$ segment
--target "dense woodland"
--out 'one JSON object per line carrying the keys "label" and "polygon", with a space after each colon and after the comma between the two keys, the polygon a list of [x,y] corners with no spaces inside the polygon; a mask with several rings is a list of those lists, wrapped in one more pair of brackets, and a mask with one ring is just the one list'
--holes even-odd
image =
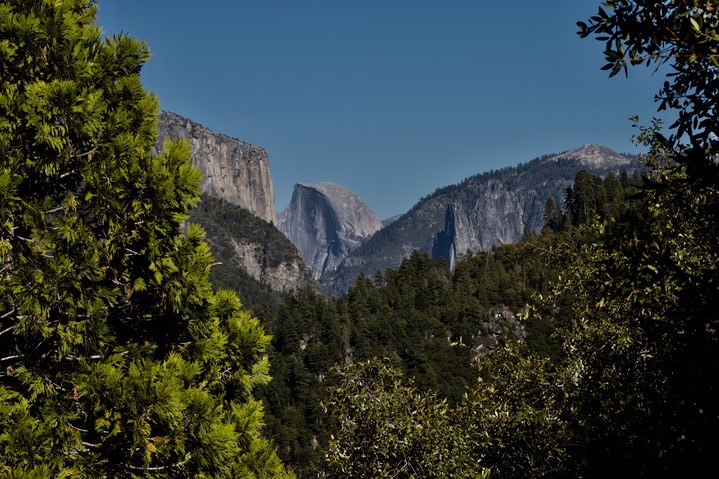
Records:
{"label": "dense woodland", "polygon": [[605,41],[605,68],[612,76],[640,64],[670,66],[672,73],[658,93],[659,106],[677,117],[666,131],[659,122],[637,127],[636,140],[647,149],[643,174],[596,177],[581,171],[562,202],[547,199],[544,230],[517,243],[462,257],[455,269],[415,252],[399,268],[359,279],[343,299],[328,299],[306,290],[256,309],[264,324],[248,312],[233,291],[212,289],[209,275],[214,261],[201,228],[185,224],[199,200],[199,175],[190,165],[188,143],[171,141],[155,156],[157,100],[142,87],[138,73],[150,54],[145,44],[123,35],[105,37],[95,23],[96,3],[88,0],[58,0],[45,2],[0,2],[0,474],[4,477],[349,477],[353,478],[714,477],[719,467],[719,195],[719,88],[719,6],[713,1],[644,2],[611,0],[580,28],[580,35]]}
{"label": "dense woodland", "polygon": [[[379,357],[400,376],[411,379],[418,392],[436,394],[437,398],[456,408],[477,385],[480,358],[510,345],[522,344],[521,350],[558,364],[561,357],[561,346],[553,334],[558,327],[567,327],[568,315],[563,309],[545,318],[530,309],[529,305],[537,296],[548,294],[554,282],[569,265],[554,252],[560,245],[575,244],[579,246],[592,240],[585,218],[609,219],[611,212],[619,211],[624,215],[637,208],[640,200],[633,199],[642,184],[639,176],[609,174],[606,178],[592,177],[584,170],[578,174],[573,188],[567,190],[569,209],[548,209],[547,226],[540,234],[529,234],[520,243],[498,247],[491,251],[465,255],[450,272],[444,260],[434,261],[425,253],[415,252],[397,268],[378,273],[372,279],[362,275],[344,298],[327,299],[313,291],[300,291],[281,302],[272,315],[259,314],[273,338],[270,352],[272,382],[259,390],[267,406],[268,429],[286,462],[309,478],[325,468],[324,457],[331,436],[339,434],[338,425],[324,408],[343,368]],[[579,217],[577,211],[587,212],[587,216]],[[582,190],[588,183],[592,191]]]}

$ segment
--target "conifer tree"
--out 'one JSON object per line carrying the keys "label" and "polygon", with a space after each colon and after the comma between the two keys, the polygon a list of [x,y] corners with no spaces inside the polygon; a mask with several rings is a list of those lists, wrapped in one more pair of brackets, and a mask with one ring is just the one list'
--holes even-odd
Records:
{"label": "conifer tree", "polygon": [[571,210],[573,219],[577,225],[587,223],[595,209],[595,196],[594,185],[592,177],[586,170],[581,170],[576,174],[573,185],[572,201],[568,206]]}
{"label": "conifer tree", "polygon": [[558,230],[561,226],[562,211],[558,208],[554,201],[551,197],[548,197],[545,203],[544,213],[543,214],[544,226],[553,230]]}
{"label": "conifer tree", "polygon": [[157,99],[143,89],[138,72],[149,57],[147,45],[123,35],[104,37],[96,22],[96,0],[5,0],[0,3],[0,477],[281,477],[286,475],[269,442],[261,437],[262,404],[253,398],[253,386],[269,381],[265,348],[269,339],[256,319],[243,309],[235,293],[213,292],[207,278],[213,260],[199,226],[183,227],[189,208],[198,201],[199,174],[189,162],[189,145],[168,141],[159,155],[151,153],[156,140]]}

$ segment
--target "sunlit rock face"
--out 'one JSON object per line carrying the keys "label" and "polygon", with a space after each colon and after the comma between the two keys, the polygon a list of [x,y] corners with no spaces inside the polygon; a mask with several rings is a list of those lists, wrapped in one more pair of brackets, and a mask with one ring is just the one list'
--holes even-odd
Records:
{"label": "sunlit rock face", "polygon": [[535,190],[512,190],[500,181],[489,181],[475,192],[476,196],[472,203],[452,202],[447,205],[444,228],[433,236],[432,256],[436,259],[444,257],[450,267],[454,266],[459,256],[465,253],[491,249],[494,246],[518,241],[524,232],[541,227],[543,212],[543,205]]}
{"label": "sunlit rock face", "polygon": [[601,176],[624,169],[631,171],[639,168],[641,164],[636,157],[621,155],[606,147],[589,144],[561,153],[542,156],[527,163],[474,175],[457,184],[440,188],[423,198],[407,212],[367,240],[361,247],[351,252],[335,270],[323,276],[320,281],[325,290],[334,295],[343,295],[361,273],[372,278],[376,272],[396,267],[415,250],[430,253],[434,259],[444,258],[453,267],[459,256],[468,252],[474,253],[500,245],[519,241],[524,234],[540,230],[543,225],[544,208],[548,197],[561,207],[564,203],[566,189],[572,186],[577,171],[586,170],[591,174]]}
{"label": "sunlit rock face", "polygon": [[200,188],[203,193],[226,201],[244,208],[265,221],[276,223],[275,198],[273,181],[270,173],[268,155],[264,149],[210,130],[188,119],[169,112],[160,112],[158,119],[158,149],[166,138],[182,138],[189,141],[192,151],[191,157],[193,165],[200,170],[202,177]]}
{"label": "sunlit rock face", "polygon": [[[432,253],[433,258],[444,257],[451,267],[456,263],[458,256],[464,253],[491,249],[495,246],[519,241],[525,233],[537,231],[543,226],[544,205],[549,196],[561,205],[560,195],[572,184],[573,174],[557,175],[552,172],[560,165],[576,164],[571,173],[584,169],[600,175],[631,166],[637,160],[619,154],[604,146],[588,144],[560,154],[547,157],[535,165],[536,172],[515,170],[508,170],[508,175],[491,178],[481,182],[468,182],[461,200],[450,201],[446,208],[444,229],[434,235]],[[523,182],[522,175],[539,179],[535,182]]]}
{"label": "sunlit rock face", "polygon": [[210,130],[188,119],[169,112],[160,112],[158,118],[158,140],[156,151],[160,151],[166,138],[187,140],[190,144],[192,164],[199,169],[202,176],[200,187],[203,194],[202,201],[190,214],[190,221],[201,224],[207,232],[207,239],[217,260],[214,270],[224,288],[235,289],[241,271],[272,290],[288,292],[302,288],[320,289],[295,247],[276,228],[277,219],[275,205],[273,180],[270,173],[267,152],[261,148]]}
{"label": "sunlit rock face", "polygon": [[588,169],[609,170],[615,170],[618,168],[629,166],[633,162],[633,158],[628,156],[622,155],[609,148],[600,145],[592,144],[587,144],[552,157],[547,160],[558,162],[564,160],[578,160],[580,164]]}
{"label": "sunlit rock face", "polygon": [[374,212],[358,195],[339,185],[327,182],[312,184],[297,184],[294,189],[293,196],[286,210],[278,215],[278,227],[297,248],[314,275],[318,280],[325,272],[334,270],[344,258],[383,226]]}

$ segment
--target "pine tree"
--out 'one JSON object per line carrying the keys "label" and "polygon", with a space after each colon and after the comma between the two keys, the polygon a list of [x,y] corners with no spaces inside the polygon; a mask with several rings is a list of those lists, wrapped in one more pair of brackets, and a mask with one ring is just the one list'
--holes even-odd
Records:
{"label": "pine tree", "polygon": [[263,420],[262,404],[252,397],[253,386],[269,381],[265,348],[269,339],[256,318],[243,310],[235,293],[213,292],[207,278],[213,260],[201,229],[193,225],[183,228],[189,208],[198,202],[199,173],[191,167],[188,144],[168,141],[155,157],[157,100],[142,87],[138,72],[150,55],[145,44],[123,35],[104,38],[95,20],[97,6],[95,0],[9,1],[0,2],[0,475],[16,477],[265,477],[286,475],[270,444],[261,435]]}
{"label": "pine tree", "polygon": [[543,217],[544,222],[544,226],[550,229],[554,230],[558,230],[561,228],[562,216],[562,212],[557,206],[552,198],[548,197],[545,203],[545,207]]}
{"label": "pine tree", "polygon": [[581,170],[576,174],[573,186],[573,202],[569,206],[572,210],[572,216],[576,225],[587,223],[590,218],[594,213],[596,208],[595,203],[595,192],[594,183],[591,175],[585,170]]}

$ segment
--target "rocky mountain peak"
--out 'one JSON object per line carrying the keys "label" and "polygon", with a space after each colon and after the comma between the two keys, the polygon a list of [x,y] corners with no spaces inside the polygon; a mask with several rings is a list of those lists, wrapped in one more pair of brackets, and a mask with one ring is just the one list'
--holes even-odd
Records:
{"label": "rocky mountain peak", "polygon": [[550,159],[555,161],[572,159],[577,160],[584,166],[588,168],[605,169],[616,168],[628,165],[632,162],[631,158],[620,154],[607,147],[595,144],[586,144],[576,148],[562,153]]}
{"label": "rocky mountain peak", "polygon": [[382,227],[381,222],[369,205],[356,194],[344,187],[338,184],[330,182],[321,182],[313,184],[299,184],[300,187],[313,189],[325,196],[332,205],[337,215],[342,229],[359,237],[367,237],[371,235]]}
{"label": "rocky mountain peak", "polygon": [[278,215],[278,227],[298,249],[312,271],[315,278],[319,278],[324,272],[334,270],[345,256],[382,227],[381,223],[374,212],[359,196],[339,184],[327,182],[311,184],[296,184],[291,201],[286,210]]}

